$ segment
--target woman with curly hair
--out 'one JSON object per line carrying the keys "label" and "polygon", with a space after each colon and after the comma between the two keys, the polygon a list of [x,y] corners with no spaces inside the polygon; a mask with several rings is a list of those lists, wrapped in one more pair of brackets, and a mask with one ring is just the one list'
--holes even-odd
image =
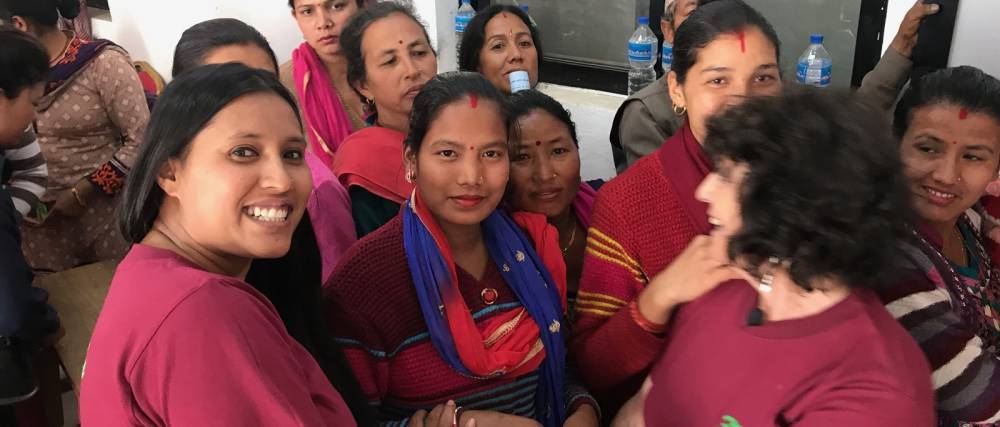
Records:
{"label": "woman with curly hair", "polygon": [[996,178],[1000,161],[1000,81],[973,67],[964,66],[937,71],[915,81],[901,99],[895,112],[894,128],[919,219],[912,231],[912,238],[905,247],[910,272],[899,285],[883,290],[882,297],[890,311],[914,337],[923,349],[934,371],[938,415],[942,426],[994,424],[1000,420],[1000,291],[994,266],[985,250],[986,243],[965,212],[984,196],[988,184]]}
{"label": "woman with curly hair", "polygon": [[[665,328],[664,350],[641,392],[623,411],[621,422],[630,415],[651,425],[914,426],[934,426],[933,400],[928,365],[916,344],[884,308],[874,291],[892,283],[900,265],[895,249],[908,236],[905,220],[909,202],[906,181],[883,114],[845,95],[806,90],[768,99],[750,100],[709,122],[705,149],[715,168],[698,186],[695,197],[707,204],[711,235],[699,237],[677,258],[697,267],[685,271],[684,280],[664,284],[664,302],[673,314]],[[669,270],[653,278],[651,286],[671,275]]]}

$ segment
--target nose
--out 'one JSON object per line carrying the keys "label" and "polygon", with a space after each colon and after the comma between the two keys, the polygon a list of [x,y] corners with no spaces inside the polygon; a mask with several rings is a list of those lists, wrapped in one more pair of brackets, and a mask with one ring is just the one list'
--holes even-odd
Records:
{"label": "nose", "polygon": [[462,186],[480,186],[483,182],[483,166],[477,150],[471,150],[471,152],[460,164],[459,168],[460,168],[458,184]]}
{"label": "nose", "polygon": [[283,161],[280,155],[269,159],[262,159],[261,164],[260,176],[259,178],[261,187],[276,193],[283,193],[287,192],[292,188],[292,184],[294,180],[288,169],[290,166]]}
{"label": "nose", "polygon": [[956,154],[947,157],[938,162],[932,173],[932,178],[936,181],[943,184],[954,184],[960,179],[961,173],[961,165],[960,167],[961,158],[960,154]]}
{"label": "nose", "polygon": [[509,62],[514,63],[519,63],[523,62],[524,58],[524,54],[522,51],[521,47],[518,46],[516,42],[512,42],[508,51],[509,58]]}
{"label": "nose", "polygon": [[710,203],[710,198],[716,186],[717,176],[715,173],[711,173],[707,176],[706,176],[696,189],[695,195],[696,199],[704,203]]}
{"label": "nose", "polygon": [[327,29],[333,27],[333,20],[331,19],[330,12],[325,9],[327,8],[319,8],[319,10],[317,13],[317,27],[320,29]]}
{"label": "nose", "polygon": [[418,65],[413,57],[409,55],[405,55],[402,61],[404,67],[405,77],[412,79],[416,79],[421,73],[421,69]]}
{"label": "nose", "polygon": [[555,174],[554,169],[548,159],[543,156],[537,155],[532,159],[533,165],[533,177],[536,182],[546,182],[555,178]]}

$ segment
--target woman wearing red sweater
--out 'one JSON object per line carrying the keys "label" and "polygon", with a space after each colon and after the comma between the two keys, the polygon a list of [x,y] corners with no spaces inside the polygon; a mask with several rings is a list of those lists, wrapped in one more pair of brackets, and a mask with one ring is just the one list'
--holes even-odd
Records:
{"label": "woman wearing red sweater", "polygon": [[501,93],[479,74],[464,72],[436,75],[415,98],[404,151],[405,175],[416,187],[396,218],[359,241],[336,268],[324,295],[335,333],[362,388],[384,424],[450,425],[505,426],[596,426],[596,405],[566,371],[564,340],[566,300],[565,269],[556,232],[543,215],[521,212],[510,214],[498,209],[508,183],[511,120],[509,108]]}
{"label": "woman wearing red sweater", "polygon": [[713,163],[713,170],[696,189],[696,198],[707,203],[711,235],[697,237],[677,261],[700,266],[679,282],[664,281],[675,274],[673,266],[653,278],[651,286],[662,286],[671,315],[665,331],[664,350],[649,375],[649,386],[621,411],[618,425],[639,425],[637,417],[650,426],[841,426],[864,427],[901,426],[926,427],[935,425],[929,366],[915,342],[884,308],[874,291],[894,287],[903,263],[895,249],[910,236],[905,219],[910,211],[907,184],[885,117],[872,107],[847,95],[810,89],[790,92],[773,99],[753,99],[711,120],[705,148]]}
{"label": "woman wearing red sweater", "polygon": [[[588,236],[588,244],[577,302],[573,349],[586,383],[599,399],[605,412],[614,413],[622,402],[638,390],[654,359],[663,347],[662,326],[670,318],[664,295],[667,287],[701,271],[699,264],[688,259],[675,260],[696,236],[710,231],[705,204],[695,199],[695,189],[712,168],[701,147],[709,116],[750,96],[778,94],[781,90],[778,63],[779,41],[774,29],[757,11],[739,0],[719,0],[698,8],[679,29],[675,39],[673,68],[668,78],[674,109],[687,117],[686,124],[656,152],[640,160],[622,175],[605,185],[598,194]],[[649,280],[669,266],[667,277],[648,287]]]}

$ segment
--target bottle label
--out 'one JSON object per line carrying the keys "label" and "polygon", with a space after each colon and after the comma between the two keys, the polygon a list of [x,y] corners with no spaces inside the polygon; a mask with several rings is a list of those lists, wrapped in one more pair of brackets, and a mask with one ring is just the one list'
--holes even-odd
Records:
{"label": "bottle label", "polygon": [[458,33],[463,33],[468,25],[472,18],[471,16],[457,15],[455,19],[455,31]]}
{"label": "bottle label", "polygon": [[663,65],[665,69],[671,65],[673,59],[672,46],[664,44],[661,49],[661,60]]}
{"label": "bottle label", "polygon": [[650,43],[628,42],[628,44],[628,59],[631,61],[653,61],[653,55],[654,45]]}
{"label": "bottle label", "polygon": [[825,64],[819,67],[810,67],[807,62],[802,62],[797,65],[797,81],[800,83],[820,87],[828,87],[831,81],[832,71],[832,64]]}

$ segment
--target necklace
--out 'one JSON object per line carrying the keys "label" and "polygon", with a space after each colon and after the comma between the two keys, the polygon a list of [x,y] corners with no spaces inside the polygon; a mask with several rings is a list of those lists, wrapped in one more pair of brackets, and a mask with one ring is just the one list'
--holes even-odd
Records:
{"label": "necklace", "polygon": [[567,247],[562,248],[562,252],[565,256],[566,255],[569,249],[575,241],[575,238],[577,230],[576,224],[574,223],[572,227],[572,230],[571,235],[569,241],[566,246]]}

